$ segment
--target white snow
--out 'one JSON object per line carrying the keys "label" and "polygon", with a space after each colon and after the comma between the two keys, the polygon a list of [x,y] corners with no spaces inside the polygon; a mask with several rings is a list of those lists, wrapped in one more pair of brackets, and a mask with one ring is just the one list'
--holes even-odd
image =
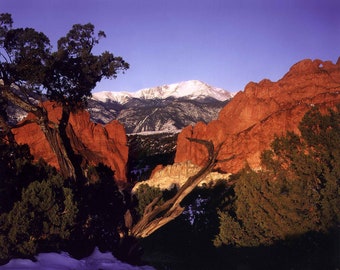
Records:
{"label": "white snow", "polygon": [[99,101],[105,102],[109,100],[118,102],[119,103],[123,104],[127,102],[129,98],[131,98],[133,97],[132,93],[124,92],[120,92],[103,91],[103,92],[92,93],[92,98]]}
{"label": "white snow", "polygon": [[130,98],[153,99],[164,99],[170,97],[180,98],[184,97],[194,99],[201,97],[212,97],[218,100],[224,101],[232,97],[231,93],[227,91],[217,87],[213,87],[201,81],[197,80],[190,80],[188,81],[155,87],[142,89],[138,91],[133,93],[123,92],[115,92],[105,91],[101,92],[93,93],[93,99],[105,102],[106,101],[110,100],[118,102],[122,104],[126,103]]}
{"label": "white snow", "polygon": [[36,256],[36,263],[28,259],[13,259],[8,263],[6,265],[0,266],[0,270],[27,270],[31,269],[38,270],[95,270],[99,269],[104,270],[156,270],[150,266],[133,266],[122,262],[116,259],[110,252],[102,253],[96,248],[90,256],[80,260],[75,259],[70,257],[69,254],[64,252],[60,253],[42,253]]}

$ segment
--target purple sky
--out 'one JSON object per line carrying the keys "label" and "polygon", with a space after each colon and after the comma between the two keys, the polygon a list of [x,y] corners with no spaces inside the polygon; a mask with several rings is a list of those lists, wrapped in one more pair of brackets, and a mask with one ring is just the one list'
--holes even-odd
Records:
{"label": "purple sky", "polygon": [[131,65],[130,69],[115,80],[106,80],[97,85],[95,91],[109,90],[114,91],[134,91],[144,88],[194,79],[201,80],[211,85],[223,88],[232,92],[242,90],[249,81],[257,82],[265,78],[275,81],[282,77],[294,63],[306,58],[336,61],[340,55],[340,0],[334,0],[29,0],[0,0],[0,12],[12,13],[15,27],[32,27],[48,36],[55,48],[57,39],[66,34],[74,23],[93,23],[97,30],[103,30],[107,36],[99,45],[96,51],[101,52],[107,50],[123,57]]}

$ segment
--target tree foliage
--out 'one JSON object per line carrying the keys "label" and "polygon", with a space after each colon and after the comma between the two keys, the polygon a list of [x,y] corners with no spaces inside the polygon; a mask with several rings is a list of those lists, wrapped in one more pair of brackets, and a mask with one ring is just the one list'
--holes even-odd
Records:
{"label": "tree foliage", "polygon": [[7,212],[12,208],[14,203],[20,199],[21,195],[22,189],[27,187],[32,182],[37,180],[41,181],[50,177],[57,175],[56,170],[50,166],[47,165],[42,159],[37,162],[33,162],[33,157],[30,153],[28,145],[11,145],[0,140],[0,213]]}
{"label": "tree foliage", "polygon": [[47,60],[50,54],[51,47],[50,42],[46,35],[31,28],[19,28],[13,29],[12,26],[13,21],[10,14],[0,14],[0,52],[1,60],[0,64],[1,78],[3,81],[4,86],[11,86],[11,84],[15,84],[19,86],[26,86],[27,90],[26,94],[31,94],[35,92],[43,80]]}
{"label": "tree foliage", "polygon": [[138,187],[138,188],[135,195],[137,202],[137,211],[140,216],[143,216],[143,214],[147,206],[148,205],[154,201],[155,199],[160,198],[157,202],[158,205],[164,203],[163,194],[163,193],[160,188],[156,187],[152,187],[147,184],[143,184]]}
{"label": "tree foliage", "polygon": [[125,231],[124,216],[126,209],[126,203],[124,195],[118,188],[113,179],[113,174],[112,170],[101,164],[93,168],[87,185],[81,182],[65,181],[55,170],[42,161],[34,163],[27,146],[18,146],[12,149],[10,145],[4,144],[1,152],[0,166],[2,174],[0,178],[0,250],[0,260],[5,260],[15,257],[30,257],[40,252],[66,250],[77,256],[84,257],[96,246],[105,251],[112,251],[116,252],[119,247],[121,238],[120,232]]}
{"label": "tree foliage", "polygon": [[1,254],[2,258],[21,256],[29,256],[34,254],[39,250],[39,246],[46,244],[46,242],[58,243],[62,239],[68,239],[77,214],[77,207],[73,200],[73,195],[72,190],[63,186],[63,180],[59,175],[55,177],[41,182],[37,181],[32,182],[28,187],[23,190],[21,200],[15,203],[12,209],[9,213],[5,213],[0,216],[0,244],[2,252]]}
{"label": "tree foliage", "polygon": [[[88,244],[100,245],[101,248],[111,250],[118,245],[120,228],[124,226],[125,202],[113,179],[113,172],[101,165],[97,167],[92,176],[97,181],[86,186],[87,180],[81,164],[85,164],[73,151],[66,130],[71,113],[84,108],[93,88],[104,78],[116,78],[118,74],[128,69],[129,65],[122,58],[106,51],[98,55],[94,53],[94,48],[105,35],[103,31],[96,32],[92,24],[75,24],[69,32],[58,40],[57,48],[54,52],[47,35],[32,28],[14,28],[11,14],[0,14],[0,130],[1,142],[0,167],[3,176],[0,180],[1,206],[1,245],[5,251],[3,256],[30,255],[47,243],[60,243],[69,238],[67,245],[73,245],[75,239]],[[42,161],[34,165],[27,146],[18,146],[11,131],[14,126],[9,120],[7,109],[9,105],[18,107],[32,114],[36,117],[18,124],[23,125],[34,122],[39,125],[58,160],[62,178]],[[62,115],[58,122],[52,122],[43,102],[47,99],[62,107]],[[69,239],[70,228],[74,225],[74,232]],[[85,181],[64,181],[67,179],[80,180]],[[47,203],[52,203],[48,209]]]}
{"label": "tree foliage", "polygon": [[47,95],[50,100],[56,101],[72,109],[76,108],[85,103],[87,98],[91,97],[91,91],[102,78],[115,78],[119,71],[125,71],[129,66],[121,57],[116,57],[111,53],[106,51],[100,55],[94,55],[92,51],[95,45],[98,44],[100,39],[106,37],[104,31],[99,31],[96,36],[93,25],[89,23],[84,25],[75,24],[65,37],[60,38],[58,42],[58,49],[51,56],[46,76],[44,81],[44,85],[47,90]]}
{"label": "tree foliage", "polygon": [[249,168],[243,169],[239,174],[234,189],[234,195],[229,205],[219,212],[220,220],[220,231],[215,240],[215,245],[228,244],[242,246],[249,246],[270,245],[279,240],[284,240],[311,232],[325,232],[340,223],[340,146],[339,142],[340,134],[340,106],[336,110],[331,110],[326,114],[322,114],[318,109],[313,109],[305,115],[299,127],[302,136],[289,132],[285,136],[276,138],[271,145],[271,149],[263,152],[262,157],[263,170],[255,171]]}

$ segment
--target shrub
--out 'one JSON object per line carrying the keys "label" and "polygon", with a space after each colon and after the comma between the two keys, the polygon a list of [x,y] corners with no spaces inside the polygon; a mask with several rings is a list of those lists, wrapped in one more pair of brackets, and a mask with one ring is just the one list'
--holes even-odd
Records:
{"label": "shrub", "polygon": [[150,204],[152,201],[158,197],[160,197],[158,204],[160,204],[164,202],[164,198],[160,198],[164,195],[160,188],[156,187],[152,187],[147,184],[141,184],[138,188],[135,195],[136,197],[138,206],[137,207],[137,211],[140,216],[142,216],[145,210],[146,206]]}
{"label": "shrub", "polygon": [[41,182],[37,181],[32,182],[28,187],[23,190],[21,200],[15,203],[11,211],[0,216],[0,248],[3,252],[1,254],[3,260],[7,257],[28,256],[35,254],[38,250],[49,242],[56,245],[62,240],[69,238],[77,213],[77,207],[73,200],[73,194],[71,190],[63,185],[63,180],[59,175],[52,178]]}

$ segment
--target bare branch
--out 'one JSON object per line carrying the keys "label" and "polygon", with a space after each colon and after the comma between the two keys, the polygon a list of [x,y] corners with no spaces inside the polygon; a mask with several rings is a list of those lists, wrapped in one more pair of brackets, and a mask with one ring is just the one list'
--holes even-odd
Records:
{"label": "bare branch", "polygon": [[2,94],[3,96],[14,104],[21,108],[27,112],[33,112],[33,113],[38,111],[38,107],[31,104],[25,101],[18,96],[13,93],[9,88],[10,87],[2,86]]}
{"label": "bare branch", "polygon": [[152,202],[147,205],[144,211],[144,215],[149,213],[154,209],[155,205],[159,202],[162,197],[163,196],[156,196],[158,197],[154,198]]}

